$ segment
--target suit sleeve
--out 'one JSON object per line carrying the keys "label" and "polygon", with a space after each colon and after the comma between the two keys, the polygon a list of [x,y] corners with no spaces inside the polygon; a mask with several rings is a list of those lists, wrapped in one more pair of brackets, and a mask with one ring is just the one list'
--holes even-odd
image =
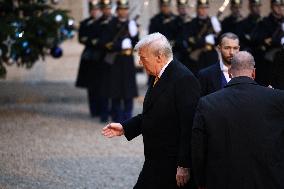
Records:
{"label": "suit sleeve", "polygon": [[141,130],[142,116],[144,115],[140,114],[122,123],[123,128],[124,130],[124,134],[127,140],[129,141],[138,136],[141,134]]}
{"label": "suit sleeve", "polygon": [[179,147],[178,160],[177,164],[178,166],[187,167],[191,167],[190,143],[191,137],[191,132],[195,110],[200,96],[200,86],[197,79],[192,75],[191,75],[183,77],[179,81],[178,79],[178,83],[176,93],[176,101],[177,111],[179,116],[180,130],[180,136]]}
{"label": "suit sleeve", "polygon": [[197,183],[199,187],[205,187],[206,185],[206,171],[205,173],[206,165],[207,144],[207,140],[206,127],[204,117],[202,113],[203,105],[202,105],[203,100],[202,97],[198,105],[194,119],[194,121],[192,131],[192,139],[191,143],[192,151],[192,163],[193,171],[195,175],[196,183]]}

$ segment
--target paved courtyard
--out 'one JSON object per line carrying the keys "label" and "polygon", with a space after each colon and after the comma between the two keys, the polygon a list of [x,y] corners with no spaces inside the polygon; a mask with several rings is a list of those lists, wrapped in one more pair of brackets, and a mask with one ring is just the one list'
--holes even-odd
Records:
{"label": "paved courtyard", "polygon": [[[73,189],[127,189],[132,188],[136,181],[143,162],[143,146],[141,137],[136,138],[132,142],[128,142],[124,137],[109,139],[104,138],[100,133],[103,126],[98,119],[89,118],[85,91],[74,88],[73,83],[53,83],[49,82],[43,83],[0,82],[0,189],[59,189],[64,188]],[[135,99],[135,114],[139,113],[142,108],[142,103],[141,99]],[[145,94],[145,86],[140,84],[140,94]]]}

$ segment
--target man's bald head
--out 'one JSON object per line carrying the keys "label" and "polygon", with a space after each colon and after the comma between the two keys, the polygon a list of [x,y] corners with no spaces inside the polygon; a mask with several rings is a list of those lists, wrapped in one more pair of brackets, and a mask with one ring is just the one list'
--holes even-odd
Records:
{"label": "man's bald head", "polygon": [[233,56],[231,63],[231,67],[229,70],[229,74],[233,77],[245,76],[250,77],[254,79],[255,75],[255,70],[254,65],[255,67],[255,62],[253,56],[248,52],[244,51],[240,51]]}

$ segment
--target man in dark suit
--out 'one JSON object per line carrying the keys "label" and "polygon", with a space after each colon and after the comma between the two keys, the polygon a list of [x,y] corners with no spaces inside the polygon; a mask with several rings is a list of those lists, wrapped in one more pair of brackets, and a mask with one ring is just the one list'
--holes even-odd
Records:
{"label": "man in dark suit", "polygon": [[200,93],[200,89],[198,81],[190,71],[181,63],[173,59],[172,47],[164,35],[157,33],[148,35],[138,42],[135,48],[138,52],[140,59],[139,63],[143,65],[148,74],[154,76],[149,87],[145,97],[142,113],[123,123],[112,123],[103,128],[102,134],[108,137],[125,135],[128,141],[142,134],[143,137],[145,161],[137,182],[134,189],[161,189],[190,188],[194,188],[193,183],[189,180],[191,163],[190,148],[191,128],[196,105],[198,101]]}
{"label": "man in dark suit", "polygon": [[202,90],[201,95],[204,96],[211,93],[216,91],[224,87],[230,79],[229,77],[228,70],[230,68],[231,60],[234,54],[239,51],[240,46],[239,45],[239,40],[238,36],[232,33],[225,33],[220,36],[219,41],[218,49],[219,51],[219,62],[212,65],[208,67],[203,69],[198,73],[198,77],[201,85]]}
{"label": "man in dark suit", "polygon": [[199,102],[194,120],[194,124],[192,134],[192,163],[195,177],[200,188],[215,189],[277,189],[284,188],[284,95],[284,91],[269,88],[258,85],[254,80],[255,74],[255,64],[254,59],[251,54],[245,51],[241,51],[233,57],[231,67],[229,71],[232,78],[225,88],[221,90],[201,98]]}

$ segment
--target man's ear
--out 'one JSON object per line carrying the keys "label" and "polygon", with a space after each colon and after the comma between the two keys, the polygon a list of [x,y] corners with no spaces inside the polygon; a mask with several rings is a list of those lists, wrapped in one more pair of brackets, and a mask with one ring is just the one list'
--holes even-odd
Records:
{"label": "man's ear", "polygon": [[159,52],[157,56],[158,62],[158,63],[162,63],[163,61],[163,54]]}

